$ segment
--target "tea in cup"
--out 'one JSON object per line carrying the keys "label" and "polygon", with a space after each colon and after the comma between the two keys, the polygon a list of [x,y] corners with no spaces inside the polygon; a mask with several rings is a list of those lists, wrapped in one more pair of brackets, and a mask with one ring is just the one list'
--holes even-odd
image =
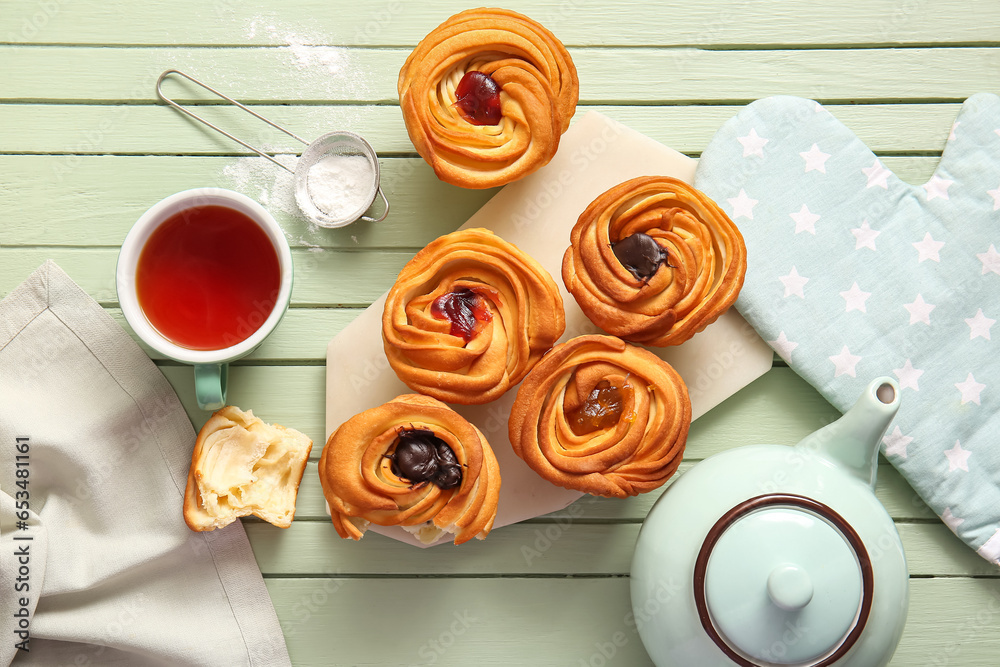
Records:
{"label": "tea in cup", "polygon": [[252,352],[277,325],[289,304],[292,284],[292,259],[285,236],[275,220],[261,205],[242,194],[218,188],[200,188],[177,193],[155,204],[141,216],[127,235],[119,255],[116,278],[119,301],[126,320],[141,340],[167,358],[194,365],[196,396],[200,409],[216,410],[225,404],[229,363]]}

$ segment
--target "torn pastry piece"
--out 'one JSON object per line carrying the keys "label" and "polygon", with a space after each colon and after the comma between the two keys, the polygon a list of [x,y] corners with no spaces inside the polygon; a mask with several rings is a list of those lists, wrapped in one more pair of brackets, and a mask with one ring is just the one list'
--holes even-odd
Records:
{"label": "torn pastry piece", "polygon": [[712,200],[685,182],[669,177],[650,176],[633,179],[614,187],[597,197],[581,214],[571,233],[571,244],[563,256],[562,281],[589,319],[604,331],[632,342],[653,346],[668,346],[682,343],[714,321],[734,303],[743,284],[747,264],[746,249],[742,235],[734,223]]}
{"label": "torn pastry piece", "polygon": [[501,481],[498,463],[489,444],[480,431],[451,408],[433,398],[417,394],[404,394],[389,402],[356,415],[343,424],[332,434],[323,450],[318,469],[323,492],[331,511],[332,523],[341,537],[359,540],[372,522],[382,526],[401,526],[429,545],[446,534],[454,534],[454,544],[461,544],[473,538],[484,539],[495,521]]}
{"label": "torn pastry piece", "polygon": [[559,486],[601,496],[626,497],[650,491],[663,485],[674,473],[681,461],[691,420],[691,407],[686,385],[674,369],[651,352],[611,336],[589,335],[574,338],[553,348],[528,375],[519,387],[508,424],[510,442],[516,454],[542,477]]}
{"label": "torn pastry piece", "polygon": [[293,520],[298,489],[312,446],[312,440],[296,430],[277,425],[266,424],[249,410],[245,412],[234,406],[226,406],[214,413],[200,430],[192,455],[183,508],[185,522],[194,531],[207,531],[223,527],[243,516],[254,515],[278,527],[287,528]]}
{"label": "torn pastry piece", "polygon": [[553,157],[575,111],[579,95],[578,73],[567,50],[549,30],[524,15],[504,9],[480,8],[460,12],[433,30],[415,47],[400,71],[398,82],[400,104],[409,136],[419,154],[432,166],[440,179],[465,188],[487,188],[505,184],[536,171]]}
{"label": "torn pastry piece", "polygon": [[433,241],[405,265],[387,296],[383,312],[382,331],[385,353],[394,372],[411,389],[447,402],[462,404],[484,404],[499,397],[520,380],[562,334],[565,327],[563,304],[556,282],[537,261],[486,229],[467,229],[445,235]]}

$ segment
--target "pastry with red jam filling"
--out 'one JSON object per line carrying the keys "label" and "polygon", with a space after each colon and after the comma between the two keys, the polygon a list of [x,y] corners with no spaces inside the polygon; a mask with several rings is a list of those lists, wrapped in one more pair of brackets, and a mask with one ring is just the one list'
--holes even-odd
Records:
{"label": "pastry with red jam filling", "polygon": [[562,299],[554,279],[536,260],[486,229],[460,230],[436,239],[414,256],[403,268],[386,298],[382,322],[382,335],[387,360],[399,378],[411,389],[449,403],[481,404],[493,401],[519,382],[564,332],[565,318]]}
{"label": "pastry with red jam filling", "polygon": [[527,16],[508,10],[483,8],[460,12],[430,32],[409,55],[400,72],[398,82],[400,104],[409,136],[419,154],[429,163],[441,180],[466,188],[487,188],[502,185],[530,174],[550,161],[574,113],[579,95],[578,73],[567,50],[551,32]]}

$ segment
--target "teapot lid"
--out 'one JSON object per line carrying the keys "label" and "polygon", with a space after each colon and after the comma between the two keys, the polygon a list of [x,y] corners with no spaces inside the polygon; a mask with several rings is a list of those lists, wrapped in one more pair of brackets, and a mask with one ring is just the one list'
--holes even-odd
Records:
{"label": "teapot lid", "polygon": [[732,661],[741,666],[788,665],[819,667],[832,664],[846,654],[861,635],[871,610],[873,595],[873,576],[871,560],[857,532],[833,509],[815,500],[792,494],[764,494],[738,504],[717,521],[704,540],[695,565],[694,580],[695,603],[705,632]]}

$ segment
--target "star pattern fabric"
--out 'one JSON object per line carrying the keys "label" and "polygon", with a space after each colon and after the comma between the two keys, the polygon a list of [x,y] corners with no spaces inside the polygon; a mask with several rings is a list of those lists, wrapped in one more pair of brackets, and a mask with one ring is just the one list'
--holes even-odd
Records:
{"label": "star pattern fabric", "polygon": [[815,224],[821,216],[815,214],[809,211],[807,205],[803,204],[799,211],[791,213],[790,216],[795,222],[795,234],[806,231],[814,235],[816,234]]}
{"label": "star pattern fabric", "polygon": [[909,313],[909,324],[921,323],[930,325],[930,314],[936,305],[926,303],[923,298],[922,294],[917,294],[916,299],[911,303],[902,305]]}
{"label": "star pattern fabric", "polygon": [[861,227],[850,230],[856,239],[856,244],[855,249],[868,248],[872,250],[876,250],[875,241],[880,232],[871,228],[869,221],[866,219],[861,222]]}
{"label": "star pattern fabric", "polygon": [[924,184],[905,184],[853,133],[817,102],[790,97],[766,98],[749,105],[720,129],[700,159],[695,185],[721,205],[743,231],[748,251],[748,273],[736,307],[782,358],[843,412],[874,377],[889,376],[899,383],[902,407],[882,442],[882,451],[955,534],[987,559],[1000,563],[1000,336],[991,335],[1000,310],[1000,96],[981,93],[966,100],[943,145],[943,156],[933,176]]}
{"label": "star pattern fabric", "polygon": [[800,155],[805,161],[805,171],[817,170],[826,173],[825,164],[830,155],[819,150],[818,145],[814,143],[809,151],[801,152]]}
{"label": "star pattern fabric", "polygon": [[743,147],[743,157],[748,157],[752,155],[763,157],[763,147],[767,144],[768,139],[757,136],[756,131],[751,128],[750,133],[745,137],[737,138]]}

